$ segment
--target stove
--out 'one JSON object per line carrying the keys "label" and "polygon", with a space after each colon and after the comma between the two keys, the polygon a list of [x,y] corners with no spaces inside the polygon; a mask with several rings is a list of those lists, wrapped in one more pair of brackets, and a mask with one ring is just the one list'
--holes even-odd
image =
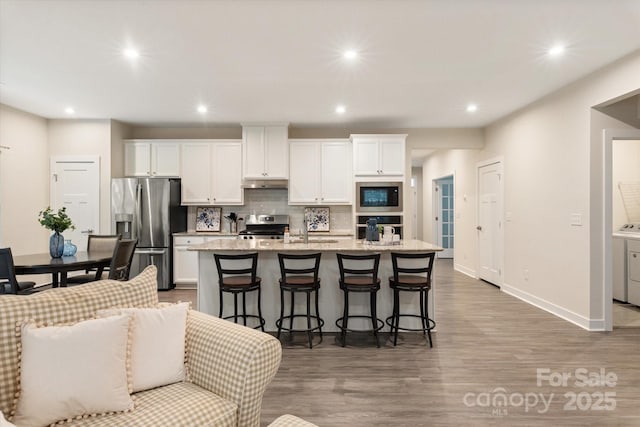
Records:
{"label": "stove", "polygon": [[285,228],[289,226],[289,215],[249,215],[245,217],[245,222],[246,228],[239,232],[238,239],[283,239]]}

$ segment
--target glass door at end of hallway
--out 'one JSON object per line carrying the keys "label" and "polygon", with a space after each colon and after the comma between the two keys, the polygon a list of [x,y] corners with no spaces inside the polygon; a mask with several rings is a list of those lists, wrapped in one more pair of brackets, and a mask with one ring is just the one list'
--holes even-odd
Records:
{"label": "glass door at end of hallway", "polygon": [[435,211],[436,215],[435,219],[436,235],[436,243],[444,249],[436,255],[439,258],[453,258],[454,240],[454,221],[455,217],[454,210],[454,185],[453,176],[438,179],[435,182],[435,202],[436,207]]}

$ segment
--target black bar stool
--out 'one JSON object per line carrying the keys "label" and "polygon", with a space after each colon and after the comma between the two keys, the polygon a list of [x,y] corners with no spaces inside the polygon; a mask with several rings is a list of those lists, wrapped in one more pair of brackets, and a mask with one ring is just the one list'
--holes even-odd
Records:
{"label": "black bar stool", "polygon": [[[285,330],[291,334],[295,332],[307,332],[309,347],[312,348],[313,331],[319,330],[320,342],[322,342],[322,328],[324,321],[319,315],[318,301],[319,297],[320,281],[318,277],[321,253],[307,254],[286,254],[278,253],[281,276],[279,280],[281,305],[280,318],[275,321],[278,329],[277,338],[280,339],[281,331]],[[306,314],[294,314],[295,298],[295,293],[306,293]],[[284,316],[284,291],[290,292],[290,312],[289,316]],[[306,329],[293,329],[293,322],[295,318],[306,318],[307,324]],[[315,293],[315,315],[311,314],[311,293]],[[290,327],[284,327],[283,323],[288,318]],[[312,327],[312,318],[317,325]]]}
{"label": "black bar stool", "polygon": [[[380,258],[380,253],[364,255],[350,255],[337,253],[337,257],[340,273],[339,285],[344,294],[344,303],[343,316],[336,320],[336,325],[341,331],[342,346],[346,346],[346,332],[373,332],[376,342],[377,347],[380,347],[378,336],[378,331],[382,329],[385,324],[383,320],[377,318],[377,293],[380,288],[380,280],[378,277],[378,270]],[[349,292],[367,292],[370,296],[370,316],[362,315],[349,315]],[[372,329],[360,330],[348,329],[348,320],[351,318],[363,318],[370,319],[372,324]]]}
{"label": "black bar stool", "polygon": [[[393,306],[393,314],[385,320],[390,327],[393,338],[394,347],[397,343],[398,331],[420,331],[427,335],[430,347],[432,347],[431,331],[436,325],[435,321],[429,317],[428,306],[428,295],[431,288],[431,277],[435,255],[435,253],[395,253],[391,253],[393,272],[393,276],[389,278],[389,283],[392,290],[394,299]],[[420,315],[400,313],[399,306],[399,297],[401,291],[408,292],[419,292],[420,296]],[[408,328],[399,326],[400,317],[411,317],[420,319],[422,324],[422,328]],[[419,260],[424,260],[424,265],[416,267],[407,265],[410,263],[414,266]]]}
{"label": "black bar stool", "polygon": [[[219,317],[225,319],[229,319],[233,318],[235,323],[238,323],[238,318],[242,318],[244,326],[247,326],[247,318],[253,318],[258,320],[259,325],[254,327],[254,329],[260,328],[264,333],[265,318],[264,320],[261,310],[261,278],[257,276],[257,270],[258,253],[231,255],[213,254],[218,272],[219,280],[219,298],[220,304],[219,313]],[[258,316],[247,314],[246,299],[246,293],[258,290],[258,296],[257,304],[258,312]],[[234,300],[234,315],[223,317],[223,292],[228,292],[233,294]],[[238,295],[242,293],[242,314],[238,314]]]}

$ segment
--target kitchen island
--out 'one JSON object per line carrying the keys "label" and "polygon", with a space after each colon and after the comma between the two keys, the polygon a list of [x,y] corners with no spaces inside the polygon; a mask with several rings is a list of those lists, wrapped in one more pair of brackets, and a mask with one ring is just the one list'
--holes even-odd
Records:
{"label": "kitchen island", "polygon": [[[213,315],[218,316],[219,302],[218,275],[213,255],[215,253],[234,254],[252,252],[258,252],[258,274],[262,279],[262,312],[266,322],[265,331],[276,331],[275,321],[280,315],[280,295],[278,279],[280,275],[277,253],[307,253],[322,252],[319,275],[321,279],[321,287],[319,293],[319,302],[320,316],[326,321],[322,331],[331,332],[339,331],[334,321],[342,316],[343,302],[343,294],[339,287],[339,270],[335,253],[346,253],[357,254],[376,252],[382,254],[378,273],[382,283],[377,298],[378,318],[384,319],[391,315],[393,298],[387,279],[392,275],[391,252],[435,252],[443,250],[432,244],[416,240],[406,240],[394,245],[374,245],[365,243],[361,240],[323,240],[310,237],[308,243],[285,243],[281,240],[244,240],[228,239],[211,241],[203,244],[191,246],[188,250],[198,252],[198,269],[197,310]],[[368,295],[350,295],[350,314],[369,314],[369,304]],[[405,295],[401,295],[401,310],[415,312],[418,308],[418,294]],[[434,307],[436,283],[432,274],[432,286],[429,303],[430,318],[434,318]],[[233,296],[224,294],[225,316],[233,314]],[[247,307],[250,314],[256,312],[255,304],[256,292],[247,294]],[[350,322],[350,328],[366,328],[371,326],[361,319],[355,319]],[[303,298],[297,298],[296,309],[303,312],[306,308],[306,303]],[[414,323],[407,321],[407,326],[418,327],[418,320]],[[289,299],[287,295],[286,301],[287,307]],[[388,331],[387,325],[382,331]]]}

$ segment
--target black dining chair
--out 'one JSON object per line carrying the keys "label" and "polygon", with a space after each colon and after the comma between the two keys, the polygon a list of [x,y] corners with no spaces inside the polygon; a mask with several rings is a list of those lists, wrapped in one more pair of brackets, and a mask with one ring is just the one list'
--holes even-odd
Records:
{"label": "black dining chair", "polygon": [[137,239],[123,239],[117,241],[113,254],[109,269],[109,274],[108,279],[112,280],[125,281],[129,280],[130,270],[133,257],[137,243]]}
{"label": "black dining chair", "polygon": [[[87,252],[113,252],[117,242],[121,239],[121,235],[88,235]],[[67,286],[78,284],[82,284],[97,280],[100,280],[103,272],[101,269],[87,269],[84,274],[67,277]]]}
{"label": "black dining chair", "polygon": [[12,294],[27,295],[35,292],[35,282],[29,281],[18,281],[15,272],[14,263],[12,253],[10,248],[0,248],[0,294]]}

